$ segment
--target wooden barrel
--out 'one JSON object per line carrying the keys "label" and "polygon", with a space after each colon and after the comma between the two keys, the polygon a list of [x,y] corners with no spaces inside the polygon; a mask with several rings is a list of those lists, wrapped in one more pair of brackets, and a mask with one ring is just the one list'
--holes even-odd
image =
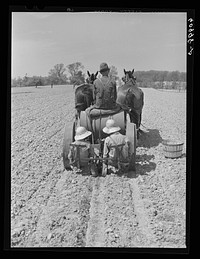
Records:
{"label": "wooden barrel", "polygon": [[168,140],[164,140],[163,143],[163,149],[165,157],[170,158],[177,158],[181,156],[182,155],[183,145],[185,143],[178,141]]}

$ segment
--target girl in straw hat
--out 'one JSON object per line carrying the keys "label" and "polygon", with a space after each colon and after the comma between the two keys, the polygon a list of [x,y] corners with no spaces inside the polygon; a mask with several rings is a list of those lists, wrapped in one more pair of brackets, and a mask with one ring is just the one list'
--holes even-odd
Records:
{"label": "girl in straw hat", "polygon": [[[104,176],[106,175],[108,170],[114,173],[115,173],[120,170],[118,161],[124,162],[124,165],[128,163],[130,159],[130,142],[128,138],[120,133],[120,127],[116,125],[114,120],[113,119],[109,119],[106,121],[106,125],[103,129],[104,132],[109,135],[105,140],[104,145],[103,154],[103,158],[110,158],[107,163],[105,161],[103,164],[103,168],[102,173]],[[121,151],[117,153],[117,151]],[[112,147],[115,146],[116,148]]]}
{"label": "girl in straw hat", "polygon": [[[92,133],[89,131],[84,127],[81,126],[76,129],[75,141],[70,145],[70,148],[68,156],[72,170],[77,171],[83,171],[79,168],[83,168],[88,166],[88,158],[90,157],[91,153],[91,145],[89,141],[89,137]],[[90,165],[89,169],[93,176],[97,176],[97,171],[91,166]],[[78,160],[78,158],[77,149],[79,146],[80,154],[79,152],[80,160]],[[80,161],[80,163],[78,166],[78,161]]]}

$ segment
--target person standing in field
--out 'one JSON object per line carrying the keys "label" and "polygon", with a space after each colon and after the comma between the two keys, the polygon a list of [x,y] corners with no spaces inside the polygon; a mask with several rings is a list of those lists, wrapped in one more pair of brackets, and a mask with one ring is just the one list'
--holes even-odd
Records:
{"label": "person standing in field", "polygon": [[100,68],[99,72],[100,72],[102,76],[101,78],[97,78],[94,82],[94,88],[93,92],[94,106],[92,107],[100,109],[105,109],[109,110],[110,109],[114,109],[116,106],[117,92],[116,87],[116,83],[114,79],[110,78],[109,77],[109,72],[110,70],[107,64],[106,63],[102,63],[101,65],[100,63]]}

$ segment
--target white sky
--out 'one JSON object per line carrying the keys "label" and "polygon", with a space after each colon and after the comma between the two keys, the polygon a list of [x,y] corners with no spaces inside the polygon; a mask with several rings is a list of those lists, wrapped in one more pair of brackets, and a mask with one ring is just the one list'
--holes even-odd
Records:
{"label": "white sky", "polygon": [[115,13],[117,12],[70,13],[12,12],[12,50],[11,55],[12,77],[24,76],[27,72],[28,76],[38,75],[47,76],[50,69],[58,63],[62,63],[66,66],[71,63],[79,61],[84,65],[85,71],[96,72],[99,68],[100,63],[104,62],[116,66],[120,77],[123,76],[123,69],[139,71],[152,70],[167,70],[169,71],[178,70],[185,73],[186,69],[186,49],[187,37],[186,32],[187,18],[187,14],[182,12],[178,13],[171,12],[165,13],[154,12],[148,13]]}

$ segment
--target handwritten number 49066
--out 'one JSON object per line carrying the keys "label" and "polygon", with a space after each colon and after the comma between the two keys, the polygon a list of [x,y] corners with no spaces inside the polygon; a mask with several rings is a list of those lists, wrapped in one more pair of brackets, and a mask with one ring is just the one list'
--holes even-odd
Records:
{"label": "handwritten number 49066", "polygon": [[[194,38],[192,38],[194,35],[194,33],[191,33],[194,31],[193,24],[193,20],[194,19],[190,18],[187,20],[190,22],[188,32],[188,41],[187,41],[190,45],[194,40]],[[187,53],[190,55],[192,55],[193,48],[194,47],[190,46],[190,51]]]}

